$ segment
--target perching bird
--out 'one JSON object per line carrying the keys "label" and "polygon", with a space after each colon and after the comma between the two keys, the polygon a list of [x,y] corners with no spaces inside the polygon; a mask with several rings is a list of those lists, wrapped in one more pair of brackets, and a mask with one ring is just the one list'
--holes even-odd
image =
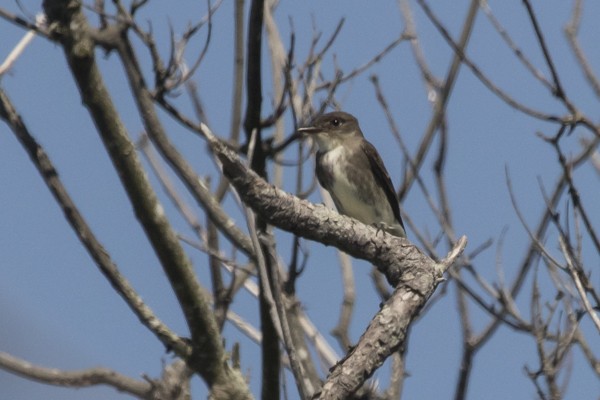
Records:
{"label": "perching bird", "polygon": [[381,158],[373,145],[365,139],[356,118],[350,114],[343,112],[333,112],[317,117],[310,126],[299,128],[300,133],[309,135],[315,139],[319,148],[316,157],[316,174],[320,185],[329,192],[339,212],[367,224],[376,226],[395,236],[406,237],[404,226],[401,218],[398,199],[391,180]]}

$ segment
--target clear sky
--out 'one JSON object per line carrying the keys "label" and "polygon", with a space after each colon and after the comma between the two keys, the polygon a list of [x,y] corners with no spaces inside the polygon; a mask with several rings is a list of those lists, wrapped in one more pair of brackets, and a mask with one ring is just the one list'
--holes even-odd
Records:
{"label": "clear sky", "polygon": [[[171,359],[157,340],[138,321],[105,280],[77,240],[31,162],[5,124],[1,124],[0,135],[0,350],[49,367],[72,369],[105,366],[134,377],[159,375],[162,361]],[[508,280],[512,279],[526,248],[527,237],[511,205],[504,172],[508,168],[519,205],[529,224],[536,225],[544,206],[539,181],[550,191],[559,173],[555,152],[535,135],[537,131],[552,136],[558,127],[520,114],[492,94],[466,68],[462,68],[448,107],[449,147],[446,174],[456,233],[469,236],[468,253],[491,238],[495,244],[477,257],[475,266],[485,278],[495,281],[498,254]],[[59,170],[62,180],[99,238],[129,280],[160,318],[176,331],[186,335],[185,323],[168,283],[134,215],[70,75],[59,46],[37,37],[1,84]],[[356,115],[366,136],[380,151],[396,186],[402,178],[403,159],[377,103],[369,75],[377,74],[410,152],[414,153],[432,114],[408,42],[404,42],[366,73],[340,89],[337,97],[343,109]],[[366,63],[405,29],[396,1],[323,1],[281,2],[275,16],[286,44],[292,20],[296,32],[296,60],[303,60],[310,44],[313,22],[327,38],[341,17],[347,20],[323,66],[323,74],[333,77],[333,60],[345,73]],[[404,396],[408,399],[444,399],[452,396],[459,366],[461,341],[453,284],[449,292],[414,325],[411,333]],[[468,397],[475,399],[536,398],[535,390],[523,367],[538,368],[533,338],[502,328],[477,357]],[[536,109],[563,115],[566,111],[518,62],[480,12],[467,52],[486,74],[511,95]],[[233,3],[225,0],[213,18],[214,29],[209,54],[197,73],[197,82],[213,131],[225,136],[229,130],[232,65]],[[341,302],[341,284],[335,249],[307,241],[310,257],[305,273],[299,282],[298,293],[309,316],[325,334],[335,326]],[[573,58],[562,31],[571,13],[571,3],[560,0],[533,1],[567,94],[597,123],[597,102]],[[109,388],[72,390],[36,384],[0,371],[0,399],[80,399],[129,398]],[[163,56],[167,54],[169,20],[179,35],[188,22],[205,15],[206,3],[186,0],[175,3],[154,0],[141,12],[139,20],[150,19]],[[496,16],[542,73],[548,73],[521,1],[489,1]],[[133,138],[138,138],[142,129],[120,64],[114,56],[97,55],[111,93]],[[439,78],[444,78],[453,54],[418,6],[412,3],[419,35],[429,66]],[[354,261],[358,296],[351,333],[356,341],[378,307],[366,262]],[[200,139],[165,117],[164,123],[174,141],[202,175],[210,172],[212,164]],[[574,367],[564,399],[597,399],[600,383],[576,351],[570,360]],[[599,27],[600,2],[586,2],[580,39],[591,65],[600,71]],[[402,208],[422,231],[435,237],[440,229],[421,192],[413,187]],[[235,340],[241,342],[243,369],[250,376],[254,393],[259,394],[260,360],[256,346],[230,326],[225,329],[228,348]],[[600,210],[592,205],[598,199],[599,178],[589,166],[576,172],[576,179],[596,226],[600,226]],[[466,14],[468,1],[430,2],[456,38]],[[4,58],[23,35],[24,30],[0,20],[0,59]],[[257,324],[257,304],[245,293],[232,306],[252,323]],[[176,229],[191,237],[191,233],[159,187],[155,186]],[[186,247],[204,285],[209,286],[205,255]],[[290,234],[278,232],[279,249],[285,262],[289,260]],[[593,282],[598,284],[599,255],[588,250],[583,255],[594,271]],[[489,317],[473,306],[474,327],[477,331],[487,324]],[[600,340],[585,317],[582,323],[594,349],[600,348]],[[284,189],[294,191],[294,169],[284,169]],[[428,158],[422,171],[426,184],[432,184],[432,157]],[[22,4],[31,15],[40,11],[40,2],[23,0]],[[194,380],[195,398],[204,398],[204,384]],[[263,109],[270,110],[272,90],[265,88]],[[518,298],[518,304],[528,316],[528,298]],[[7,0],[2,7],[19,13],[17,5]],[[552,292],[547,278],[540,278],[543,291]],[[576,135],[569,142],[573,153],[578,152]],[[556,249],[556,237],[548,237],[548,247]],[[502,247],[498,249],[498,237],[507,229]],[[228,208],[237,215],[237,207],[229,199]],[[148,61],[147,53],[137,50],[144,63]],[[296,396],[293,384],[288,380],[292,399]],[[387,377],[387,367],[376,376]],[[321,202],[318,192],[310,200]],[[188,103],[183,94],[178,104]]]}

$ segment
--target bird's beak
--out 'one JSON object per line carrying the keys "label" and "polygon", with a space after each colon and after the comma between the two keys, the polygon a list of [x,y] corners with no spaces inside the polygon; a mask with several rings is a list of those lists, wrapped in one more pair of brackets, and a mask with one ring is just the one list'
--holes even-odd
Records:
{"label": "bird's beak", "polygon": [[317,127],[311,126],[307,126],[309,127],[304,127],[298,128],[297,132],[301,134],[303,136],[305,136],[317,133],[320,131]]}

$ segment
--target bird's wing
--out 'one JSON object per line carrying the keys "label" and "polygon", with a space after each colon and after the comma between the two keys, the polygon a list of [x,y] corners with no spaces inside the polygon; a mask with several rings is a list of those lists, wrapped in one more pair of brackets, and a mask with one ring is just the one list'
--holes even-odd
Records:
{"label": "bird's wing", "polygon": [[383,189],[394,214],[394,215],[404,230],[404,225],[400,214],[399,203],[393,184],[380,156],[372,144],[366,140],[361,140],[361,150],[365,153],[370,164],[370,167],[377,182]]}

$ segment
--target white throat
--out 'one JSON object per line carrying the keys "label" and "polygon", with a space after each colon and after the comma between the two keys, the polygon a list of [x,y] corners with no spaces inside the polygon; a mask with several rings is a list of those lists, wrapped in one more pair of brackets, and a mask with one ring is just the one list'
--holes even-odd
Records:
{"label": "white throat", "polygon": [[326,153],[335,149],[343,148],[342,141],[340,138],[327,136],[324,134],[320,133],[313,136],[319,148],[319,152]]}

